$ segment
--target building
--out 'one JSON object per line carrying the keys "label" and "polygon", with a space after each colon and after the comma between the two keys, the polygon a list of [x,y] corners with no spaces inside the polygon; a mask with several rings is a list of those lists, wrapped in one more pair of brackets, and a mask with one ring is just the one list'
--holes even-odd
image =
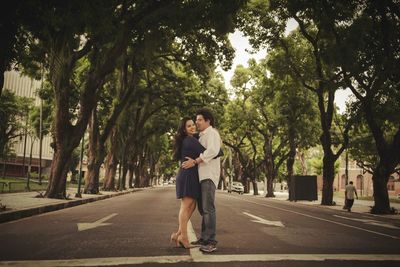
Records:
{"label": "building", "polygon": [[[349,161],[348,168],[348,173],[349,177],[348,181],[353,181],[354,185],[357,189],[359,196],[373,196],[373,191],[372,174],[365,172],[359,167],[357,165],[355,161]],[[340,168],[338,173],[335,177],[334,184],[334,189],[337,191],[344,191],[346,183],[345,166],[346,166],[345,157],[340,157]],[[400,192],[400,178],[399,174],[395,173],[390,177],[387,185],[389,197],[392,196],[397,196]]]}
{"label": "building", "polygon": [[[40,143],[38,138],[33,137],[28,134],[25,141],[25,136],[23,135],[17,139],[14,145],[14,150],[16,154],[16,158],[6,160],[6,161],[0,161],[3,172],[5,166],[5,174],[9,177],[25,177],[28,171],[28,167],[30,159],[30,154],[32,154],[31,166],[30,173],[38,173],[40,165],[44,175],[48,172],[53,156],[53,150],[50,145],[52,141],[51,136],[44,136],[42,140],[42,159],[40,164],[39,158]],[[18,71],[9,71],[5,73],[3,90],[9,90],[13,92],[18,96],[28,97],[34,99],[34,104],[39,107],[41,100],[37,95],[37,91],[41,86],[41,82],[20,74]]]}

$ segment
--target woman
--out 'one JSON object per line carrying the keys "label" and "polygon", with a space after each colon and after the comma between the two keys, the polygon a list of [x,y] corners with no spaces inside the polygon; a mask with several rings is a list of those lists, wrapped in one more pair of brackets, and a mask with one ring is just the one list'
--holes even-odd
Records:
{"label": "woman", "polygon": [[[191,248],[188,238],[187,229],[187,224],[196,207],[196,201],[200,196],[200,186],[197,165],[189,169],[180,169],[176,178],[176,197],[181,200],[179,215],[179,227],[177,232],[171,234],[171,241],[175,241],[177,245],[181,245],[185,248]],[[184,117],[181,121],[178,127],[177,134],[175,135],[174,150],[174,159],[182,162],[187,159],[184,157],[197,158],[205,149],[194,136],[196,132],[196,127],[192,119],[188,117]]]}

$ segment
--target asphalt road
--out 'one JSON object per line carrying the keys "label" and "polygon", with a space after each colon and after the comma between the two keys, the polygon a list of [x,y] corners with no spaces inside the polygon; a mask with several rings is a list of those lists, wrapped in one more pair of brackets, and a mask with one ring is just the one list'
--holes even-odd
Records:
{"label": "asphalt road", "polygon": [[[364,266],[400,266],[400,221],[366,214],[349,213],[322,207],[246,195],[230,194],[223,192],[217,192],[217,230],[218,250],[210,256],[202,253],[197,249],[186,250],[169,244],[170,233],[176,230],[179,201],[175,199],[175,187],[168,187],[144,190],[117,197],[7,223],[0,224],[0,266],[138,266],[242,266],[331,266],[339,264],[343,266],[353,266],[360,263]],[[200,231],[200,215],[196,212],[192,218],[191,238]]]}

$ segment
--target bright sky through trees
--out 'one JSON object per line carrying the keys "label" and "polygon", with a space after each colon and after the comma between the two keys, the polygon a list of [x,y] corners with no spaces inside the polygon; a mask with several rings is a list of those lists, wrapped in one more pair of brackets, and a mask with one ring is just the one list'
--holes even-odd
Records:
{"label": "bright sky through trees", "polygon": [[[248,66],[247,62],[250,58],[254,58],[258,61],[263,58],[267,55],[267,51],[265,48],[258,51],[253,51],[251,46],[247,38],[240,31],[236,31],[228,36],[235,50],[235,56],[231,70],[225,71],[220,70],[225,80],[225,85],[228,90],[232,89],[231,88],[230,81],[233,75],[235,69],[237,65],[242,65],[246,67]],[[335,97],[335,103],[339,108],[341,113],[345,112],[346,103],[349,99],[351,92],[348,88],[347,90],[337,90]],[[297,26],[297,24],[294,20],[290,20],[287,25],[286,34],[287,34]],[[256,52],[252,54],[251,52]]]}

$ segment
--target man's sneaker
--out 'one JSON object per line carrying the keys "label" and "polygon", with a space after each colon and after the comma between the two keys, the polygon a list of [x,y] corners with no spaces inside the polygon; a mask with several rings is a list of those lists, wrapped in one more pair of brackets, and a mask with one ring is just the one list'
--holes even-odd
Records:
{"label": "man's sneaker", "polygon": [[192,240],[191,245],[196,246],[201,246],[206,245],[206,244],[203,239],[199,238],[201,239],[195,240],[197,241],[193,241]]}
{"label": "man's sneaker", "polygon": [[200,252],[201,251],[205,253],[211,253],[217,250],[217,248],[215,244],[210,244],[212,243],[206,245],[202,245],[200,248]]}

